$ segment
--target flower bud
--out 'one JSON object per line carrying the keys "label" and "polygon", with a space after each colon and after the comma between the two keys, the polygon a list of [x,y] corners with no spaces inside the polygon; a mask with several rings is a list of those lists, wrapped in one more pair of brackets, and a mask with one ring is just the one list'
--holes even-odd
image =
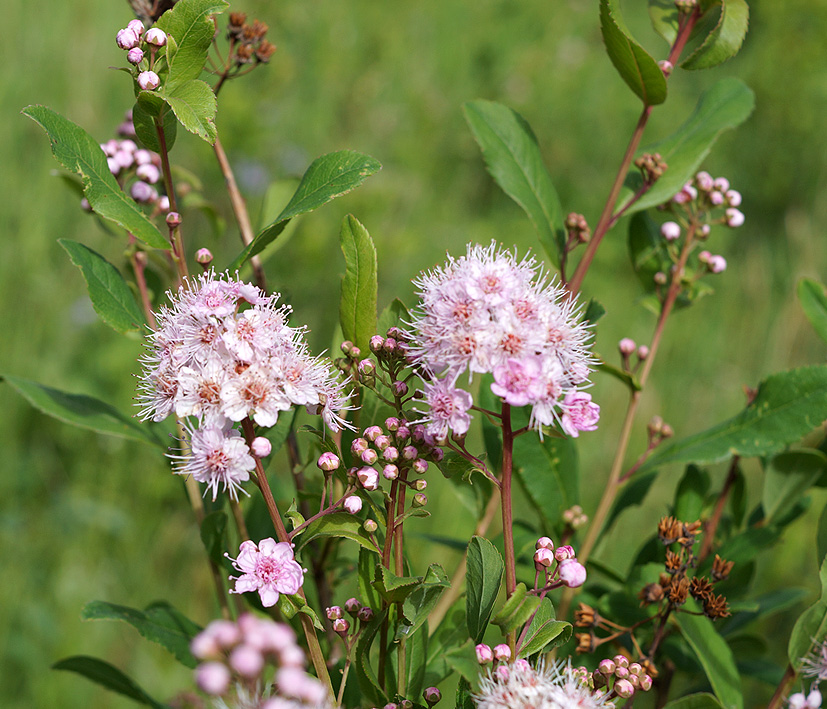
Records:
{"label": "flower bud", "polygon": [[259,650],[250,645],[242,644],[232,650],[229,659],[229,666],[236,672],[243,677],[252,679],[259,676],[264,666],[264,658]]}
{"label": "flower bud", "polygon": [[486,664],[493,661],[494,657],[491,647],[485,644],[478,644],[475,648],[476,657],[479,664]]}
{"label": "flower bud", "polygon": [[119,48],[126,50],[130,50],[138,46],[140,40],[137,34],[132,29],[126,28],[118,31],[116,38],[116,42]]}
{"label": "flower bud", "polygon": [[361,351],[360,348],[354,345],[355,346],[351,347],[349,355],[352,359],[356,360],[360,359],[361,355]]}
{"label": "flower bud", "polygon": [[637,351],[637,355],[640,360],[644,360],[648,357],[649,353],[649,349],[646,345],[641,345]]}
{"label": "flower bud", "polygon": [[362,507],[362,501],[360,497],[355,495],[352,495],[347,497],[344,501],[343,505],[345,510],[351,514],[358,514]]}
{"label": "flower bud", "polygon": [[331,472],[337,470],[340,466],[340,459],[333,453],[328,451],[321,454],[317,461],[317,465],[323,472]]}
{"label": "flower bud", "polygon": [[369,377],[374,375],[376,370],[376,366],[373,360],[368,359],[364,359],[359,362],[358,366],[358,370],[360,374],[364,377]]}
{"label": "flower bud", "polygon": [[127,56],[127,61],[131,64],[136,65],[140,64],[143,60],[144,56],[144,52],[138,47],[134,47],[128,51]]}
{"label": "flower bud", "polygon": [[362,453],[360,457],[363,462],[368,465],[373,465],[378,459],[378,454],[375,450],[371,449],[367,449]]}
{"label": "flower bud", "polygon": [[412,446],[405,446],[402,451],[402,455],[403,459],[408,460],[413,460],[418,457],[419,453],[416,447]]}
{"label": "flower bud", "polygon": [[383,434],[376,437],[374,441],[374,445],[378,450],[383,452],[389,447],[390,447],[392,442],[389,436]]}
{"label": "flower bud", "polygon": [[409,438],[411,434],[410,430],[407,426],[401,425],[395,429],[395,437],[397,441],[403,441]]}
{"label": "flower bud", "polygon": [[440,447],[435,447],[430,449],[427,453],[432,460],[437,463],[443,460],[444,456],[444,452]]}
{"label": "flower bud", "polygon": [[510,676],[510,672],[509,668],[507,664],[501,664],[495,669],[494,673],[498,680],[504,683],[508,681]]}
{"label": "flower bud", "polygon": [[640,675],[642,671],[642,667],[638,662],[633,662],[628,666],[629,672],[633,675]]}
{"label": "flower bud", "polygon": [[127,25],[126,29],[132,30],[138,37],[142,36],[145,30],[144,24],[138,19],[132,19]]}
{"label": "flower bud", "polygon": [[665,285],[668,279],[665,273],[661,272],[657,272],[653,278],[654,282],[658,285]]}
{"label": "flower bud", "polygon": [[740,227],[744,224],[745,218],[743,213],[737,209],[731,207],[727,209],[725,213],[726,219],[726,223],[729,227],[734,228]]}
{"label": "flower bud", "polygon": [[711,272],[716,274],[721,273],[726,270],[727,264],[726,260],[722,256],[718,255],[714,255],[709,258],[708,266]]}
{"label": "flower bud", "polygon": [[[359,482],[363,488],[368,491],[375,491],[378,487],[378,473],[374,468],[365,466],[359,469],[356,475]],[[374,451],[369,451],[375,453]]]}
{"label": "flower bud", "polygon": [[180,226],[182,222],[181,214],[177,212],[169,212],[165,218],[166,223],[170,229],[174,229]]}
{"label": "flower bud", "polygon": [[92,210],[91,204],[89,203],[88,199],[84,197],[84,198],[81,199],[80,205],[82,210],[86,212],[91,212]]}
{"label": "flower bud", "polygon": [[704,263],[704,264],[708,263],[710,258],[712,256],[710,252],[706,250],[702,250],[698,255],[698,259],[700,263]]}
{"label": "flower bud", "polygon": [[231,678],[231,674],[226,665],[220,662],[209,662],[199,665],[196,671],[196,683],[201,690],[212,696],[216,696],[224,694],[229,689]]}
{"label": "flower bud", "polygon": [[382,455],[383,459],[389,462],[393,462],[397,460],[399,456],[398,448],[391,446],[389,446],[383,450]]}
{"label": "flower bud", "polygon": [[[370,426],[364,430],[364,438],[369,441],[374,442],[378,436],[382,435],[382,429],[378,426],[372,425],[374,426]],[[371,361],[369,360],[363,360],[366,361]]]}
{"label": "flower bud", "polygon": [[427,461],[422,458],[418,458],[413,461],[412,467],[413,471],[418,474],[424,474],[428,469],[429,465]]}
{"label": "flower bud", "polygon": [[349,355],[354,345],[351,341],[347,340],[341,343],[340,348],[345,355]]}
{"label": "flower bud", "polygon": [[271,442],[265,437],[260,436],[253,439],[251,446],[251,451],[259,458],[263,458],[271,454],[272,448]]}
{"label": "flower bud", "polygon": [[575,557],[575,553],[573,548],[569,545],[563,545],[554,550],[554,557],[558,562],[563,560],[570,559]]}
{"label": "flower bud", "polygon": [[506,644],[499,644],[493,648],[494,659],[501,661],[506,661],[510,660],[511,656],[511,652],[510,647]]}
{"label": "flower bud", "polygon": [[698,232],[699,238],[704,239],[708,237],[711,231],[711,226],[708,224],[704,224],[700,226]]}
{"label": "flower bud", "polygon": [[519,670],[524,672],[529,671],[531,667],[527,660],[521,658],[516,660],[513,664],[512,669]]}
{"label": "flower bud", "polygon": [[139,165],[136,171],[137,177],[149,183],[154,184],[158,182],[161,176],[160,170],[154,165],[150,163],[150,164]]}
{"label": "flower bud", "polygon": [[137,181],[130,187],[130,194],[135,201],[141,203],[149,203],[157,199],[157,193],[154,188],[142,181]]}
{"label": "flower bud", "polygon": [[333,606],[326,608],[326,616],[330,621],[335,620],[343,617],[342,607],[337,606]]}
{"label": "flower bud", "polygon": [[414,495],[412,503],[412,507],[417,508],[427,506],[428,498],[423,492],[419,492]]}
{"label": "flower bud", "polygon": [[206,267],[212,262],[213,256],[210,250],[206,248],[202,248],[197,250],[195,257],[196,262]]}
{"label": "flower bud", "polygon": [[543,548],[553,550],[554,548],[554,544],[552,540],[547,536],[543,536],[538,539],[535,545],[535,549],[539,549]]}
{"label": "flower bud", "polygon": [[737,207],[741,205],[742,199],[741,195],[738,191],[729,189],[725,192],[725,196],[727,204],[731,207]]}
{"label": "flower bud", "polygon": [[149,44],[159,47],[164,46],[167,42],[167,36],[165,32],[157,27],[152,27],[144,34],[144,40]]}
{"label": "flower bud", "polygon": [[400,426],[400,420],[395,417],[390,417],[385,420],[385,426],[389,431],[393,432],[398,430]]}
{"label": "flower bud", "polygon": [[350,597],[345,603],[345,609],[351,616],[356,617],[363,606],[359,600],[354,597]]}
{"label": "flower bud", "polygon": [[334,620],[332,624],[333,629],[338,635],[342,636],[346,635],[350,627],[350,624],[348,620],[343,618],[339,618]]}
{"label": "flower bud", "polygon": [[559,574],[561,579],[566,586],[570,588],[575,588],[581,586],[585,583],[587,575],[585,567],[576,560],[576,559],[564,559],[559,566]]}
{"label": "flower bud", "polygon": [[671,74],[674,68],[673,64],[667,60],[662,60],[658,62],[658,65],[665,77],[669,77]]}
{"label": "flower bud", "polygon": [[382,349],[384,341],[383,337],[379,335],[375,335],[370,338],[369,345],[371,351],[375,353]]}
{"label": "flower bud", "polygon": [[615,676],[620,679],[625,679],[629,677],[629,671],[627,667],[622,666],[618,666],[615,671]]}
{"label": "flower bud", "polygon": [[634,693],[634,687],[630,681],[625,679],[620,679],[615,682],[613,689],[618,696],[625,699],[631,697]]}
{"label": "flower bud", "polygon": [[399,471],[397,466],[393,464],[386,464],[383,469],[383,475],[386,479],[390,480],[394,480],[398,477]]}
{"label": "flower bud", "polygon": [[420,492],[424,491],[427,487],[427,480],[423,479],[418,479],[413,482],[414,489]]}
{"label": "flower bud", "polygon": [[649,691],[651,689],[653,681],[651,676],[648,674],[643,674],[640,678],[639,682],[639,686],[641,690],[645,691]]}
{"label": "flower bud", "polygon": [[681,237],[681,227],[675,221],[667,221],[661,227],[661,235],[668,241],[674,241]]}
{"label": "flower bud", "polygon": [[160,84],[160,78],[154,71],[145,71],[138,74],[137,80],[139,87],[143,90],[151,91],[157,89]]}
{"label": "flower bud", "polygon": [[368,441],[364,438],[357,438],[352,441],[351,447],[351,451],[354,456],[360,456],[364,451],[368,449],[369,445]]}
{"label": "flower bud", "polygon": [[719,206],[723,204],[725,200],[723,195],[720,191],[715,190],[710,193],[709,197],[711,204],[715,206]]}
{"label": "flower bud", "polygon": [[393,337],[388,337],[383,341],[382,348],[386,353],[392,353],[396,347],[396,341]]}
{"label": "flower bud", "polygon": [[412,701],[407,699],[403,699],[399,704],[399,709],[414,709],[414,706]]}
{"label": "flower bud", "polygon": [[714,180],[714,188],[722,192],[725,192],[730,189],[730,184],[727,178],[723,177],[719,177]]}
{"label": "flower bud", "polygon": [[360,609],[357,614],[358,619],[363,623],[367,623],[371,622],[374,616],[374,611],[369,607],[365,606]]}
{"label": "flower bud", "polygon": [[713,179],[709,173],[705,171],[699,171],[695,176],[695,182],[697,186],[701,191],[708,192],[712,190],[714,186],[714,182]]}
{"label": "flower bud", "polygon": [[554,560],[554,552],[550,549],[541,547],[536,550],[534,556],[535,567],[539,570],[543,567],[548,568]]}
{"label": "flower bud", "polygon": [[616,664],[610,659],[603,659],[599,664],[598,669],[601,674],[608,676],[614,674],[616,668]]}
{"label": "flower bud", "polygon": [[170,203],[168,195],[161,195],[158,200],[157,206],[160,211],[164,213],[168,212],[170,208]]}
{"label": "flower bud", "polygon": [[363,529],[369,533],[373,533],[377,531],[378,527],[377,522],[371,519],[367,519],[363,524]]}
{"label": "flower bud", "polygon": [[441,692],[438,688],[434,687],[429,687],[424,690],[423,697],[429,706],[433,706],[439,702],[442,698]]}
{"label": "flower bud", "polygon": [[618,346],[619,350],[622,354],[627,356],[633,353],[636,347],[636,343],[630,338],[624,338],[619,341]]}
{"label": "flower bud", "polygon": [[392,391],[396,397],[402,397],[407,394],[409,389],[407,383],[403,381],[394,381],[391,387]]}

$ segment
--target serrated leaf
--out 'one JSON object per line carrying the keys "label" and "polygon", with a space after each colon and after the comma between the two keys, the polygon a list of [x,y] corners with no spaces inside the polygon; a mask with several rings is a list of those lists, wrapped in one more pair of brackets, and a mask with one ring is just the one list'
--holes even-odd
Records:
{"label": "serrated leaf", "polygon": [[792,451],[785,451],[773,457],[766,467],[762,500],[765,518],[769,523],[773,523],[790,511],[806,492],[827,470],[827,455],[815,449],[800,449]]}
{"label": "serrated leaf", "polygon": [[93,250],[80,243],[66,239],[59,239],[58,243],[67,251],[73,264],[80,268],[86,282],[90,299],[95,310],[104,322],[118,332],[123,333],[140,330],[145,322],[144,317],[133,296],[131,290],[117,269],[102,256]]}
{"label": "serrated leaf", "polygon": [[645,106],[657,105],[665,101],[667,94],[667,86],[665,76],[655,60],[636,42],[631,38],[620,13],[619,0],[600,0],[601,30],[608,55],[619,74],[636,95],[642,100]]}
{"label": "serrated leaf", "polygon": [[230,5],[222,0],[184,0],[179,2],[170,10],[164,13],[155,25],[174,38],[175,42],[174,51],[166,51],[166,58],[168,69],[167,85],[171,88],[175,85],[184,83],[199,77],[204,66],[211,43],[215,34],[215,22],[211,17],[224,11]]}
{"label": "serrated leaf", "polygon": [[749,8],[745,0],[720,0],[722,5],[720,17],[717,25],[704,41],[686,60],[681,63],[681,67],[688,70],[704,69],[716,66],[736,55],[740,49],[748,30],[749,18]]}
{"label": "serrated leaf", "polygon": [[395,603],[403,601],[415,589],[423,583],[423,576],[411,577],[399,577],[381,564],[377,564],[375,571],[375,579],[372,583],[373,586],[387,603]]}
{"label": "serrated leaf", "polygon": [[225,559],[224,554],[227,549],[227,533],[228,517],[226,513],[220,510],[216,510],[206,515],[202,521],[200,527],[200,536],[209,557],[214,563],[220,567],[224,564]]}
{"label": "serrated leaf", "polygon": [[301,551],[308,543],[314,539],[322,537],[340,537],[354,541],[366,549],[378,553],[378,551],[370,537],[365,531],[361,520],[357,517],[346,512],[336,512],[321,517],[308,525],[301,534],[297,547],[297,552]]}
{"label": "serrated leaf", "polygon": [[412,593],[405,598],[402,609],[404,621],[398,625],[395,640],[412,637],[424,625],[437,602],[446,588],[450,587],[450,582],[445,572],[440,565],[435,563],[430,565],[420,586],[414,589]]}
{"label": "serrated leaf", "polygon": [[369,234],[363,225],[351,215],[344,218],[340,234],[340,245],[345,258],[345,273],[342,281],[339,308],[340,322],[344,338],[353,342],[366,356],[369,351],[369,340],[377,331],[377,298],[378,286],[376,250]]}
{"label": "serrated leaf", "polygon": [[171,246],[155,226],[138,207],[121,189],[108,167],[106,157],[99,145],[85,130],[45,106],[33,105],[24,109],[23,113],[40,125],[48,134],[54,156],[63,167],[80,175],[83,183],[84,194],[96,214],[120,226],[151,247],[168,250]]}
{"label": "serrated leaf", "polygon": [[161,645],[172,653],[178,661],[190,668],[195,668],[198,662],[190,651],[190,641],[202,629],[168,604],[155,604],[149,607],[145,611],[102,601],[92,601],[84,606],[81,616],[82,620],[119,620],[130,624],[146,639]]}
{"label": "serrated leaf", "polygon": [[[719,81],[702,94],[692,115],[669,137],[642,150],[646,152],[659,152],[669,168],[646,193],[625,211],[629,215],[669,201],[695,173],[717,139],[724,131],[732,129],[744,122],[754,109],[754,93],[739,79],[731,77]],[[641,186],[641,175],[633,171],[626,179],[618,204],[625,205]]]}
{"label": "serrated leaf", "polygon": [[504,563],[494,544],[482,536],[473,536],[468,544],[467,559],[466,621],[469,635],[475,644],[481,642],[488,624],[501,584],[504,571]]}
{"label": "serrated leaf", "polygon": [[640,472],[651,470],[668,463],[713,463],[736,455],[747,457],[771,454],[796,441],[827,419],[827,366],[810,366],[770,375],[759,387],[755,400],[740,414],[707,430],[658,449],[641,467]]}
{"label": "serrated leaf", "polygon": [[797,294],[803,310],[810,323],[818,335],[823,341],[827,342],[827,290],[824,285],[812,279],[802,278],[799,282],[797,288]]}
{"label": "serrated leaf", "polygon": [[529,621],[538,608],[541,602],[539,596],[521,594],[521,598],[520,602],[509,607],[510,612],[504,612],[508,605],[507,603],[491,622],[500,627],[503,633],[509,633],[515,631]]}
{"label": "serrated leaf", "polygon": [[[160,153],[161,149],[154,117],[145,108],[145,102],[136,101],[132,111],[133,123],[138,140],[149,150]],[[161,109],[163,116],[164,139],[167,151],[171,150],[176,140],[178,123],[174,112],[166,106]]]}
{"label": "serrated leaf", "polygon": [[228,267],[229,272],[239,268],[250,258],[259,253],[275,239],[285,228],[290,220],[300,215],[314,210],[326,203],[355,189],[367,178],[381,169],[381,163],[372,157],[353,151],[344,150],[323,155],[312,162],[303,176],[295,193],[288,204],[275,220],[263,229],[256,237]]}
{"label": "serrated leaf", "polygon": [[739,677],[734,658],[730,649],[714,627],[712,621],[705,617],[679,613],[674,618],[679,627],[684,638],[702,666],[715,694],[723,706],[729,709],[743,709],[743,702]]}
{"label": "serrated leaf", "polygon": [[664,709],[722,709],[722,705],[713,695],[706,693],[698,693],[674,700],[665,705]]}
{"label": "serrated leaf", "polygon": [[216,141],[217,133],[215,119],[217,108],[217,103],[215,95],[211,87],[202,80],[194,79],[183,83],[162,87],[159,94],[168,104],[183,127],[212,145]]}
{"label": "serrated leaf", "polygon": [[46,414],[66,423],[90,429],[97,432],[161,446],[161,442],[148,426],[139,424],[132,419],[122,414],[112,406],[93,397],[77,394],[71,394],[18,377],[10,375],[2,375],[2,378],[24,397],[33,407]]}
{"label": "serrated leaf", "polygon": [[648,0],[648,6],[649,14],[652,25],[656,32],[662,37],[671,45],[672,45],[677,37],[679,26],[679,12],[673,0]]}
{"label": "serrated leaf", "polygon": [[544,598],[540,604],[527,630],[525,639],[522,645],[516,649],[518,658],[525,658],[540,652],[547,651],[548,646],[553,642],[552,648],[568,641],[572,633],[572,627],[570,623],[556,620],[554,607],[550,599]]}
{"label": "serrated leaf", "polygon": [[519,114],[504,105],[488,101],[478,100],[464,104],[463,109],[467,123],[482,151],[489,172],[504,192],[522,207],[534,225],[543,248],[555,267],[559,267],[561,254],[565,246],[562,207],[558,195],[542,159],[536,136],[526,120]]}
{"label": "serrated leaf", "polygon": [[133,680],[120,670],[105,661],[89,656],[72,656],[59,661],[51,665],[52,669],[63,670],[74,672],[112,691],[127,697],[139,703],[159,709],[168,709],[167,705],[162,704],[151,697]]}

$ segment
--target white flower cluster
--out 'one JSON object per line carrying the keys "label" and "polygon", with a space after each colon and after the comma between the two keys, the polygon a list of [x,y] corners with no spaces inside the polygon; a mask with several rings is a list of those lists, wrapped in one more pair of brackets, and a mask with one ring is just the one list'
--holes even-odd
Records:
{"label": "white flower cluster", "polygon": [[437,268],[416,280],[422,302],[413,320],[410,353],[414,361],[433,374],[433,381],[426,385],[425,396],[428,406],[428,433],[438,438],[447,436],[448,429],[461,436],[468,430],[471,395],[455,386],[461,373],[494,373],[493,392],[513,406],[532,405],[531,422],[536,428],[557,423],[570,435],[596,428],[600,408],[580,388],[586,384],[594,361],[589,352],[590,330],[579,318],[580,311],[563,288],[547,281],[539,265],[530,256],[518,262],[513,253],[499,249],[493,241],[488,247],[469,245],[466,255]]}
{"label": "white flower cluster", "polygon": [[140,392],[141,418],[159,421],[173,413],[180,418],[192,417],[196,422],[189,427],[191,455],[182,456],[176,473],[193,475],[196,480],[207,484],[215,499],[220,484],[235,499],[240,483],[247,480],[256,463],[245,441],[232,425],[248,418],[264,429],[276,425],[279,413],[303,404],[309,413],[320,414],[328,427],[337,432],[345,424],[337,412],[347,407],[343,386],[327,361],[308,355],[303,328],[288,327],[289,306],[276,306],[279,295],[267,296],[254,285],[208,272],[182,286],[175,297],[170,293],[171,306],[157,313],[158,329],[150,335],[150,350],[143,358]]}

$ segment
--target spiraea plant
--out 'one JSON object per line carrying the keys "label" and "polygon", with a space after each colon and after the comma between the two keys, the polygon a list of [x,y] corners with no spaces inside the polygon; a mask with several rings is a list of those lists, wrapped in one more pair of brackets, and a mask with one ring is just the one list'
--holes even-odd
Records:
{"label": "spiraea plant", "polygon": [[[85,278],[96,313],[115,331],[142,335],[135,413],[9,375],[6,382],[47,414],[112,435],[126,436],[167,451],[151,475],[178,474],[204,544],[204,570],[215,590],[215,618],[190,618],[187,610],[156,602],[140,610],[97,599],[84,608],[83,617],[125,620],[195,673],[178,696],[156,699],[150,676],[133,680],[106,660],[76,655],[55,663],[148,706],[411,708],[438,705],[489,709],[647,706],[740,709],[746,705],[741,676],[760,676],[768,706],[818,707],[827,670],[827,566],[822,566],[823,593],[789,632],[787,669],[743,652],[748,625],[802,598],[784,585],[756,599],[751,590],[756,555],[777,546],[784,530],[806,510],[806,490],[827,480],[825,441],[807,436],[827,418],[827,367],[820,365],[770,375],[748,394],[742,413],[700,432],[679,437],[658,415],[647,424],[646,445],[636,451],[632,433],[661,345],[677,312],[694,304],[728,268],[720,245],[745,222],[740,192],[701,167],[720,133],[744,122],[753,110],[753,93],[734,77],[708,84],[688,119],[670,136],[648,135],[648,120],[686,70],[710,69],[737,54],[748,28],[745,0],[650,1],[651,20],[666,44],[658,61],[629,34],[617,0],[601,0],[597,17],[609,59],[643,106],[597,220],[563,208],[532,129],[523,117],[498,102],[471,100],[464,114],[495,182],[524,209],[539,237],[538,253],[521,253],[505,240],[468,244],[464,253],[434,254],[432,269],[412,276],[417,303],[378,303],[378,253],[365,225],[345,215],[338,241],[346,263],[338,304],[339,322],[333,353],[312,351],[300,314],[283,303],[261,257],[292,221],[356,188],[382,168],[375,158],[346,149],[313,159],[280,214],[256,233],[215,125],[223,85],[277,59],[265,24],[220,0],[135,4],[138,16],[112,32],[134,91],[134,105],[114,137],[102,142],[44,105],[23,110],[47,132],[55,156],[83,194],[80,206],[114,229],[126,270],[79,242],[60,241]],[[588,295],[588,275],[605,236],[627,230],[631,277],[640,279],[641,305],[656,315],[646,344],[624,337],[611,357],[593,348],[601,316],[638,318],[638,309],[605,307]],[[192,166],[174,167],[171,154],[181,129],[209,144],[224,178],[241,240],[235,259],[215,259],[216,244],[188,226],[195,205],[209,202]],[[639,504],[660,474],[685,465],[669,514],[652,522],[629,569],[618,569],[600,550],[622,510]],[[600,376],[629,393],[614,456],[580,478],[576,448],[605,435],[600,402],[590,389]],[[471,539],[447,539],[428,496],[470,501],[477,514]],[[822,337],[827,331],[827,297],[819,283],[804,281],[799,292],[806,313]],[[740,465],[746,457],[761,460],[764,481],[747,478]],[[583,509],[581,484],[601,490],[595,509]],[[431,544],[428,567],[417,568],[411,548]],[[726,461],[725,481],[717,486],[706,466]],[[441,554],[444,547],[462,550],[460,562]]]}

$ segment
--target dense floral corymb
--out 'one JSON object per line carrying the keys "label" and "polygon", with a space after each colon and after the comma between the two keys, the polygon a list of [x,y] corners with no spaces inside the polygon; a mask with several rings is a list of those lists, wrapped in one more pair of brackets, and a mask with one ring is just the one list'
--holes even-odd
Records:
{"label": "dense floral corymb", "polygon": [[580,310],[565,289],[547,281],[539,265],[530,256],[518,261],[514,253],[497,248],[493,242],[487,247],[470,244],[464,257],[453,259],[416,280],[422,302],[412,321],[412,358],[433,378],[426,386],[428,433],[438,438],[446,436],[449,430],[460,436],[468,430],[471,395],[456,386],[462,373],[493,373],[492,392],[512,406],[531,406],[531,424],[538,429],[557,424],[570,436],[596,428],[600,409],[583,390],[594,362],[588,348],[592,333],[580,317]]}

